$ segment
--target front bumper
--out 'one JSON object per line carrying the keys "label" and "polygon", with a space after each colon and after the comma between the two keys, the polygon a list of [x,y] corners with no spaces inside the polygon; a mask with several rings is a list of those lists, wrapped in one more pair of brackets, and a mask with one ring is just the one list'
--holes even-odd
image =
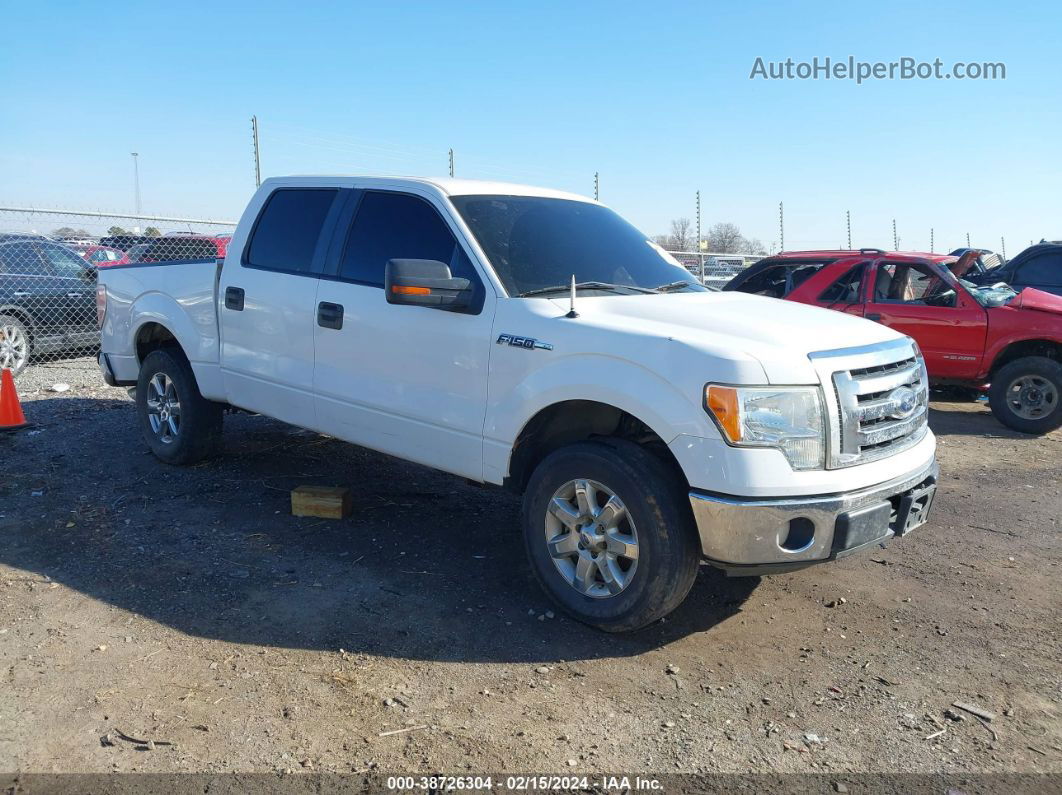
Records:
{"label": "front bumper", "polygon": [[852,492],[805,498],[751,499],[693,492],[689,495],[701,542],[703,555],[710,563],[733,575],[756,575],[791,570],[840,557],[911,531],[925,522],[934,496],[940,469],[934,460],[917,472],[868,488]]}

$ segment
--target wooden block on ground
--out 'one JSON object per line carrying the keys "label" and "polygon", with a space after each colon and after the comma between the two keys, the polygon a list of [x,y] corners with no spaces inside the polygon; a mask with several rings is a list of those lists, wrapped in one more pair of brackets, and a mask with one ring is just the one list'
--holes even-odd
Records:
{"label": "wooden block on ground", "polygon": [[345,487],[335,487],[302,485],[292,490],[291,495],[291,511],[294,516],[308,516],[331,519],[341,519],[350,515],[352,508],[352,502],[349,489]]}

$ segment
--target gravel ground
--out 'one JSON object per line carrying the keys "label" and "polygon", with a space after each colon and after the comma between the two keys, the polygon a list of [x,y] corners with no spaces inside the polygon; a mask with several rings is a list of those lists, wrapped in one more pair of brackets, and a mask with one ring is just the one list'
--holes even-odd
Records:
{"label": "gravel ground", "polygon": [[[184,470],[163,466],[141,444],[126,391],[104,387],[90,359],[54,361],[29,370],[18,382],[32,430],[0,438],[0,770],[99,772],[360,771],[480,773],[488,771],[815,772],[1062,772],[1062,657],[1058,581],[1062,556],[1062,432],[1038,439],[1009,432],[995,422],[983,404],[934,402],[931,423],[939,438],[943,481],[930,524],[900,542],[832,564],[765,579],[728,579],[705,567],[689,599],[672,617],[636,634],[610,637],[556,615],[527,572],[517,525],[518,501],[506,494],[255,416],[228,417],[224,458]],[[353,491],[354,515],[344,522],[293,517],[289,513],[289,489],[304,483],[346,485]],[[991,724],[951,707],[956,700],[996,712]]]}

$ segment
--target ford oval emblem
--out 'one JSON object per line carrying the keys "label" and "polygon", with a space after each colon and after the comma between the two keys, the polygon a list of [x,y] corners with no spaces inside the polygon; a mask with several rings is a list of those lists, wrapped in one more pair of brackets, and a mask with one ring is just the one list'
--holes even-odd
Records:
{"label": "ford oval emblem", "polygon": [[907,386],[900,386],[890,392],[887,397],[891,404],[889,416],[898,420],[903,420],[911,417],[914,413],[918,406],[918,397],[916,391]]}

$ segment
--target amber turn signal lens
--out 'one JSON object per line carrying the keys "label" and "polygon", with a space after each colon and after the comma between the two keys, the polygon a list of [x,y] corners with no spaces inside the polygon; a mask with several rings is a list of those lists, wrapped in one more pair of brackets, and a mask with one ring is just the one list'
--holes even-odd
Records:
{"label": "amber turn signal lens", "polygon": [[738,392],[735,388],[713,385],[709,385],[706,389],[706,404],[731,442],[736,443],[742,440],[741,421],[739,407]]}
{"label": "amber turn signal lens", "polygon": [[431,295],[431,289],[426,287],[408,286],[392,285],[392,293],[406,295]]}

